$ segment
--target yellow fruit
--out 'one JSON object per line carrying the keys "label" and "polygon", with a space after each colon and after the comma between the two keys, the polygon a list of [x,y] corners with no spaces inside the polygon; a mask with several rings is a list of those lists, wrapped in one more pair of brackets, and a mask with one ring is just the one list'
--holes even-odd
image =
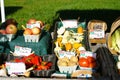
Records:
{"label": "yellow fruit", "polygon": [[77,49],[83,45],[80,43],[74,43],[73,46],[73,48]]}
{"label": "yellow fruit", "polygon": [[72,49],[72,44],[70,43],[66,43],[65,46],[66,51],[68,51]]}
{"label": "yellow fruit", "polygon": [[77,28],[77,33],[83,33],[84,30],[81,26]]}

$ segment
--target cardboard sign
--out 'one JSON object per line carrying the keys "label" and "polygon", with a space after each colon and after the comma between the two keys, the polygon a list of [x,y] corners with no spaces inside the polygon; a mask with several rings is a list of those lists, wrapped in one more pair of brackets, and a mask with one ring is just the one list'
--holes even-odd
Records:
{"label": "cardboard sign", "polygon": [[19,56],[27,56],[31,54],[32,49],[30,48],[18,46],[15,46],[15,48],[14,53],[15,53]]}
{"label": "cardboard sign", "polygon": [[63,20],[62,22],[64,27],[67,28],[77,28],[78,24],[77,20]]}
{"label": "cardboard sign", "polygon": [[21,62],[17,63],[10,62],[6,62],[6,68],[8,72],[8,74],[11,74],[22,75],[26,70],[25,64]]}

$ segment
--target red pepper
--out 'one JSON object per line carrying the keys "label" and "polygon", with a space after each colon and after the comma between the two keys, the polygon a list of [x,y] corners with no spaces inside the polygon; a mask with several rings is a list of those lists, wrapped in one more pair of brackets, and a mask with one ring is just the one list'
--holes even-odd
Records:
{"label": "red pepper", "polygon": [[35,69],[39,70],[37,69],[42,70],[48,70],[50,68],[47,66],[40,65]]}
{"label": "red pepper", "polygon": [[34,56],[36,57],[32,58],[32,63],[35,65],[40,65],[39,57],[38,56]]}
{"label": "red pepper", "polygon": [[48,62],[47,65],[47,66],[51,67],[53,65],[52,62]]}
{"label": "red pepper", "polygon": [[48,62],[44,61],[43,62],[42,60],[41,65],[45,66]]}

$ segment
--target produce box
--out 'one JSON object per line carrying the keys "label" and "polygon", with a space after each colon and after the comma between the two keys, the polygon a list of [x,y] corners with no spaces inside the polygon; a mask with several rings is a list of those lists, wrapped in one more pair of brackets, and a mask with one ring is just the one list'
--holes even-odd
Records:
{"label": "produce box", "polygon": [[[76,70],[80,69],[79,66],[79,59],[80,53],[81,51],[86,50],[90,50],[89,48],[88,37],[86,36],[87,32],[86,26],[86,22],[77,22],[77,27],[75,22],[74,19],[72,25],[73,26],[67,25],[67,23],[65,19],[66,24],[65,22],[65,27],[63,22],[57,22],[55,26],[54,37],[53,53],[55,53],[58,59],[57,63],[58,71],[62,74],[70,74],[70,75],[75,72],[76,72]],[[65,44],[68,43],[70,43],[67,45],[71,46],[71,50],[70,47],[67,49]],[[67,38],[67,39],[63,41],[63,40],[66,36]],[[69,23],[69,19],[68,22],[69,24],[72,20],[71,19]],[[60,36],[61,37],[62,35],[62,42],[61,40]],[[62,44],[61,45],[59,41],[61,41]],[[74,60],[77,62],[72,62]],[[64,26],[65,28],[65,29],[63,28]],[[58,49],[58,53],[57,51]],[[63,46],[65,47],[62,47]],[[80,52],[79,51],[80,49]]]}
{"label": "produce box", "polygon": [[42,32],[40,39],[37,43],[27,42],[25,42],[24,37],[22,33],[24,32],[20,31],[19,32],[16,38],[17,39],[15,39],[10,42],[8,42],[9,47],[8,45],[6,48],[5,53],[9,54],[11,50],[13,53],[14,51],[15,46],[27,47],[32,49],[37,55],[41,55],[42,56],[47,54],[51,54],[51,48],[50,50],[51,46],[50,48],[51,44],[51,36],[49,32],[43,31]]}
{"label": "produce box", "polygon": [[[25,67],[28,71],[29,68],[33,67],[33,69],[29,71],[30,73],[29,77],[43,77],[41,78],[46,77],[50,77],[55,71],[56,60],[56,56],[53,54],[49,55],[51,54],[43,55],[45,56],[41,56],[35,55],[34,53],[28,56],[16,56],[9,54],[8,53],[7,63],[16,64],[17,66],[17,63],[21,63],[21,62],[25,64]],[[11,68],[9,72],[9,73],[12,72],[14,71],[10,71],[15,67],[12,65],[11,64]],[[7,68],[7,70],[9,66],[8,64]],[[16,71],[19,71],[20,72],[17,68]],[[33,66],[37,65],[36,66],[36,67]],[[23,71],[26,72],[26,70]],[[18,74],[19,76],[19,73]]]}

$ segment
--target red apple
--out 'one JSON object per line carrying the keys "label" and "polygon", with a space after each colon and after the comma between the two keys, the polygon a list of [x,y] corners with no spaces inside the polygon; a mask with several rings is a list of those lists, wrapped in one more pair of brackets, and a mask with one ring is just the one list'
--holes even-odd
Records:
{"label": "red apple", "polygon": [[30,28],[26,28],[24,32],[25,35],[32,35],[33,34],[31,29]]}
{"label": "red apple", "polygon": [[6,34],[6,30],[1,29],[0,32],[0,34]]}
{"label": "red apple", "polygon": [[9,24],[6,28],[6,33],[9,34],[16,34],[17,32],[17,27],[13,24]]}
{"label": "red apple", "polygon": [[34,27],[31,29],[33,34],[35,35],[40,34],[41,30],[39,27]]}
{"label": "red apple", "polygon": [[44,23],[40,20],[38,21],[36,21],[40,23],[40,24],[41,29],[44,25]]}
{"label": "red apple", "polygon": [[27,23],[28,24],[32,24],[36,23],[36,19],[29,19]]}

